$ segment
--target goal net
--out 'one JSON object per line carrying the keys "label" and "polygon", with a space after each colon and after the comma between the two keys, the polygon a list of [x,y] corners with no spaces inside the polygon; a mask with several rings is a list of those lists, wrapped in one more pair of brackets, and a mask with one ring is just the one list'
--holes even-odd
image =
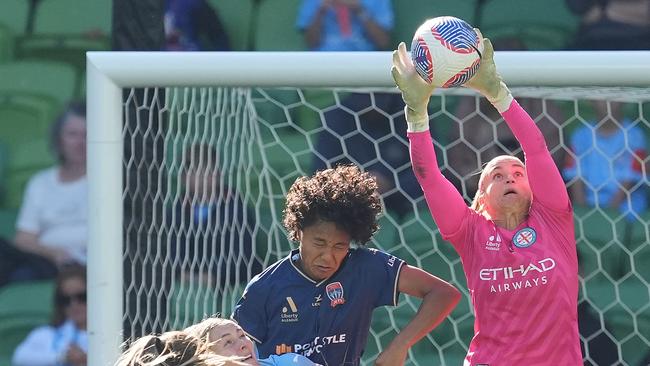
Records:
{"label": "goal net", "polygon": [[[369,245],[387,251],[454,284],[465,295],[450,317],[410,350],[408,365],[460,365],[472,336],[474,318],[459,257],[442,238],[429,213],[409,164],[403,105],[390,80],[388,53],[340,55],[266,54],[89,53],[89,165],[91,216],[89,259],[89,319],[91,364],[108,364],[115,360],[122,339],[184,327],[216,313],[228,317],[249,278],[285,255],[297,245],[288,241],[281,223],[285,193],[297,177],[340,163],[353,163],[378,177],[384,208],[380,230]],[[647,207],[649,158],[644,154],[650,142],[650,80],[639,80],[648,55],[642,52],[624,59],[607,52],[620,66],[629,61],[631,77],[620,69],[606,77],[590,57],[580,60],[588,71],[581,75],[571,72],[572,57],[562,53],[533,54],[498,52],[496,61],[518,100],[538,124],[573,197],[580,268],[579,321],[586,365],[639,364],[650,355],[650,277],[646,267],[650,260],[650,212]],[[430,102],[431,130],[441,169],[469,202],[473,196],[481,165],[500,153],[521,154],[521,150],[499,115],[479,97],[465,89],[436,91]],[[376,309],[363,363],[369,365],[415,312],[420,302],[402,294],[399,306]],[[340,65],[369,65],[357,72]]]}

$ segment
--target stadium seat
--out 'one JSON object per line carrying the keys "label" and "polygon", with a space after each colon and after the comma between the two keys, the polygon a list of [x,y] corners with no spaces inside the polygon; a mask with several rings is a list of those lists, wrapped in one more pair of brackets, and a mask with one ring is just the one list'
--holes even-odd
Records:
{"label": "stadium seat", "polygon": [[6,147],[8,155],[8,162],[4,182],[4,194],[0,203],[0,207],[12,209],[18,209],[22,200],[25,185],[33,173],[50,165],[54,162],[54,158],[49,150],[48,133],[51,120],[45,119],[39,111],[34,109],[29,105],[15,104],[0,104],[0,127],[0,142]]}
{"label": "stadium seat", "polygon": [[75,69],[69,65],[61,63],[45,61],[18,61],[2,64],[0,64],[0,93],[18,93],[42,95],[52,98],[62,105],[70,101],[74,95],[75,89],[77,85],[77,77]]}
{"label": "stadium seat", "polygon": [[439,16],[454,16],[462,19],[472,24],[474,20],[474,10],[476,6],[476,0],[433,1],[429,0],[411,0],[407,1],[393,1],[393,5],[395,18],[395,23],[392,34],[393,46],[395,49],[400,42],[404,41],[409,49],[414,34],[417,28],[427,19]]}
{"label": "stadium seat", "polygon": [[85,75],[86,57],[86,51],[105,51],[110,50],[110,43],[108,38],[89,38],[85,36],[73,35],[60,36],[44,35],[36,35],[21,39],[16,44],[15,58],[24,61],[47,61],[63,63],[73,67],[76,75],[75,87],[73,91],[74,96],[86,97],[82,93],[81,78]]}
{"label": "stadium seat", "polygon": [[[54,285],[53,281],[37,281],[35,282],[23,282],[6,285],[0,289],[0,340],[0,362],[10,359],[14,349],[27,335],[34,328],[48,323],[51,317],[52,311]],[[9,362],[3,364],[9,364]]]}
{"label": "stadium seat", "polygon": [[30,1],[22,0],[2,0],[0,3],[0,24],[5,26],[17,35],[25,34]]}
{"label": "stadium seat", "polygon": [[[93,50],[110,50],[111,21],[112,11],[111,0],[80,1],[74,0],[40,0],[36,9],[33,33],[21,39],[16,42],[16,58],[26,60],[47,60],[68,63],[74,67],[78,75],[85,73],[85,52]],[[74,95],[79,95],[78,85],[75,84]]]}
{"label": "stadium seat", "polygon": [[251,28],[253,9],[253,0],[207,0],[215,9],[228,34],[231,46],[236,51],[248,51],[250,46]]}
{"label": "stadium seat", "polygon": [[8,62],[12,60],[14,56],[14,35],[12,31],[4,25],[0,24],[0,63]]}
{"label": "stadium seat", "polygon": [[254,33],[256,51],[298,51],[305,50],[306,46],[301,32],[296,28],[295,23],[299,6],[301,1],[299,0],[275,0],[271,1],[262,1],[259,6],[259,11],[256,19]]}
{"label": "stadium seat", "polygon": [[579,19],[568,9],[564,0],[531,1],[509,0],[491,0],[485,2],[480,15],[480,24],[474,24],[482,30],[484,36],[494,40],[501,38],[520,38],[529,49],[533,50],[546,49],[563,49],[571,39],[579,23]]}
{"label": "stadium seat", "polygon": [[33,34],[73,35],[71,34],[94,34],[105,37],[109,37],[111,33],[112,7],[112,0],[77,1],[79,0],[40,0],[37,5]]}
{"label": "stadium seat", "polygon": [[7,239],[13,239],[15,235],[15,225],[17,217],[18,211],[11,209],[0,209],[0,237]]}

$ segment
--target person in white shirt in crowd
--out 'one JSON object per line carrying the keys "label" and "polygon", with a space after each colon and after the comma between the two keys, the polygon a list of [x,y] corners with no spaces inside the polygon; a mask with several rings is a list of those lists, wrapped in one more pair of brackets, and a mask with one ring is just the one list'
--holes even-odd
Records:
{"label": "person in white shirt in crowd", "polygon": [[59,163],[55,166],[36,173],[30,180],[26,189],[16,225],[15,247],[22,251],[43,257],[58,268],[66,264],[73,263],[86,264],[87,230],[87,203],[86,154],[86,103],[74,102],[68,105],[52,127],[52,147],[57,156]]}

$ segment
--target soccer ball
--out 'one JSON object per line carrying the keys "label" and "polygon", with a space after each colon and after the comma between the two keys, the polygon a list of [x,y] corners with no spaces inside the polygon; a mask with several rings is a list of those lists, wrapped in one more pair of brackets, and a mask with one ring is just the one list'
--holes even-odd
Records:
{"label": "soccer ball", "polygon": [[483,41],[468,23],[459,18],[448,16],[442,16],[427,20],[418,28],[414,35],[411,47],[411,57],[416,70],[425,81],[437,87],[447,88],[460,86],[470,79],[477,71],[480,65],[480,60],[483,49]]}

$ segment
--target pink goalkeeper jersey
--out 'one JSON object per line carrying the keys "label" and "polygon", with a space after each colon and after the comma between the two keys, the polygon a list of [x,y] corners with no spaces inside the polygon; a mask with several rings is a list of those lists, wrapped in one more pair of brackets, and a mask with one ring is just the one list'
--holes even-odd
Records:
{"label": "pink goalkeeper jersey", "polygon": [[431,212],[444,237],[451,242],[461,257],[475,314],[475,331],[464,365],[480,366],[545,365],[569,366],[582,365],[577,319],[578,269],[572,210],[563,181],[547,149],[542,135],[532,120],[514,100],[503,117],[522,147],[526,157],[526,169],[533,196],[533,201],[528,219],[513,231],[499,228],[491,221],[469,208],[453,185],[443,177],[438,168],[429,132],[410,133],[412,167],[422,187]]}

